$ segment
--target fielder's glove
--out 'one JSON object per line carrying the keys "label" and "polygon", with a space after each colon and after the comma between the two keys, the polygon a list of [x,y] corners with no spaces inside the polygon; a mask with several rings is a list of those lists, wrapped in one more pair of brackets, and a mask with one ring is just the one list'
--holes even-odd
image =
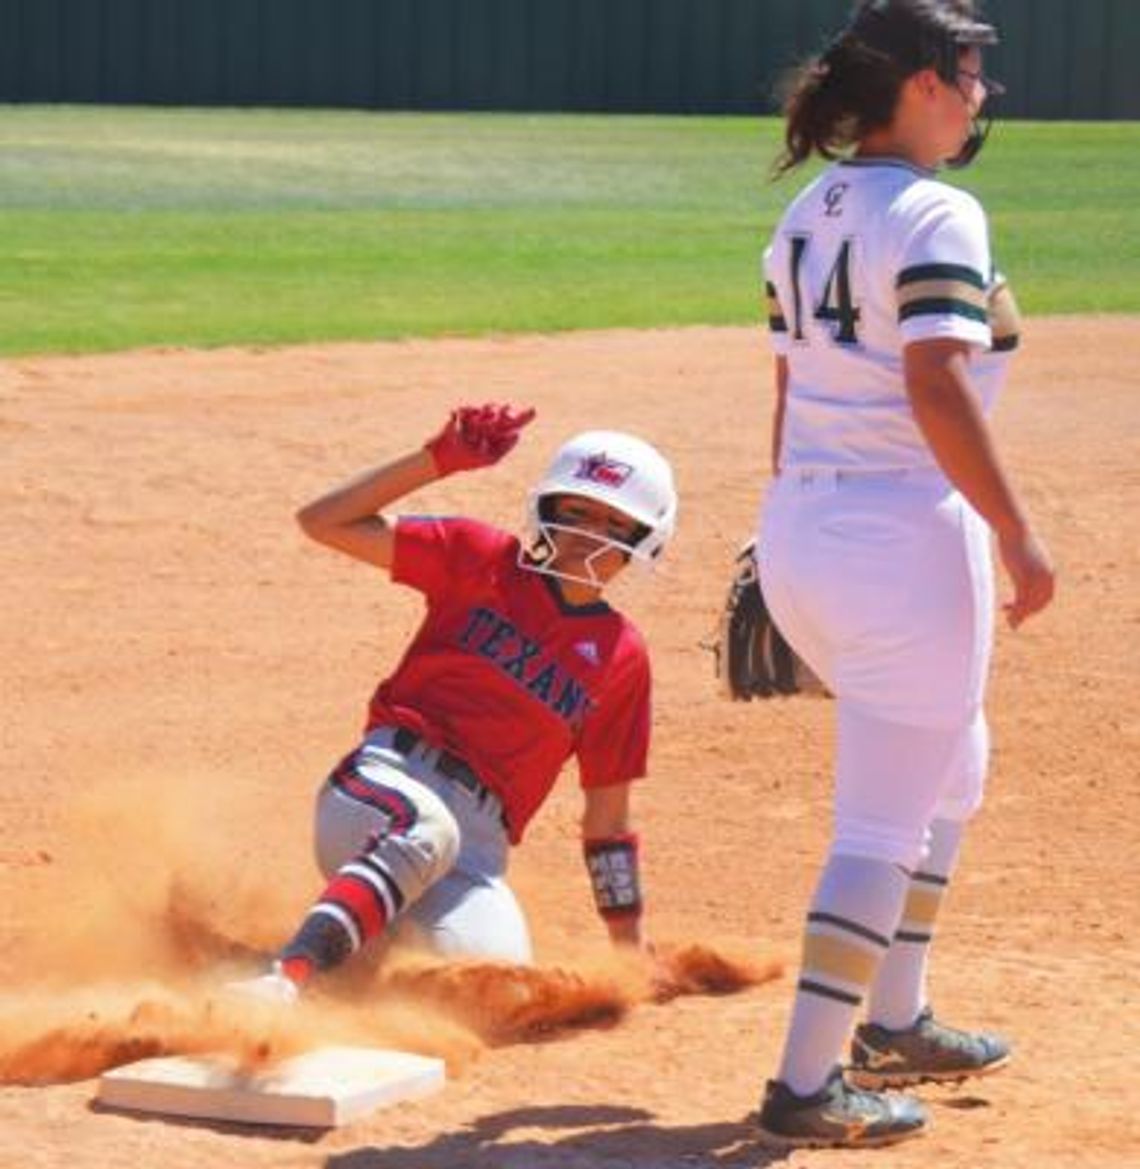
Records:
{"label": "fielder's glove", "polygon": [[738,554],[714,646],[717,677],[724,697],[738,701],[792,694],[826,695],[827,691],[820,680],[795,652],[773,622],[762,592],[756,564],[754,541],[749,541]]}

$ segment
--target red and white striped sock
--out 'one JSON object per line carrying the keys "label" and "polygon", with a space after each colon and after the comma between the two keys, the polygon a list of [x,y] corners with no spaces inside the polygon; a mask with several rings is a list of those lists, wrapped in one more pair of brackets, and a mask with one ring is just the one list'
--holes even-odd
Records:
{"label": "red and white striped sock", "polygon": [[282,972],[299,985],[303,984],[315,970],[327,970],[339,965],[371,939],[380,935],[404,905],[404,896],[393,878],[371,853],[362,853],[340,869],[308,913],[296,935],[279,956]]}

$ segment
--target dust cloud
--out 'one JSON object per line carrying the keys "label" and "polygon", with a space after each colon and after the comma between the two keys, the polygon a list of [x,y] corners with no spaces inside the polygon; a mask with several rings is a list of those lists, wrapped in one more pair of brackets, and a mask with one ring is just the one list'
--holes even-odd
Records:
{"label": "dust cloud", "polygon": [[548,968],[475,961],[449,962],[397,951],[349,965],[294,1007],[263,1005],[226,989],[226,982],[260,968],[306,904],[312,890],[289,890],[241,860],[219,822],[256,823],[247,808],[219,817],[217,792],[235,788],[212,782],[175,784],[141,780],[94,788],[70,808],[68,864],[42,892],[41,921],[51,926],[19,940],[27,984],[0,992],[0,1083],[51,1083],[90,1078],[111,1067],[156,1055],[228,1053],[245,1069],[333,1043],[394,1048],[444,1058],[452,1075],[459,1073],[487,1046],[526,1042],[574,1028],[612,1026],[639,1003],[666,1002],[680,995],[733,993],[779,976],[780,966],[722,946],[690,943],[661,947],[654,958],[609,950]]}

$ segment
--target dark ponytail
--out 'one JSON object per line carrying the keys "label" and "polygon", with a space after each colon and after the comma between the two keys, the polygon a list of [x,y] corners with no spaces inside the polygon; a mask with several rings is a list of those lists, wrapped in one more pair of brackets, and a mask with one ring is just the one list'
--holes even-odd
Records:
{"label": "dark ponytail", "polygon": [[863,44],[846,32],[831,43],[822,55],[809,61],[791,76],[784,104],[785,118],[785,150],[776,163],[775,173],[780,176],[816,154],[828,159],[837,158],[869,131],[890,124],[905,75],[890,57]]}
{"label": "dark ponytail", "polygon": [[996,29],[978,20],[976,0],[861,0],[848,24],[821,53],[792,74],[785,88],[785,150],[774,165],[777,177],[817,154],[830,160],[843,154],[869,132],[891,124],[904,80],[923,68],[934,68],[945,81],[954,82],[959,54],[966,46],[995,44]]}

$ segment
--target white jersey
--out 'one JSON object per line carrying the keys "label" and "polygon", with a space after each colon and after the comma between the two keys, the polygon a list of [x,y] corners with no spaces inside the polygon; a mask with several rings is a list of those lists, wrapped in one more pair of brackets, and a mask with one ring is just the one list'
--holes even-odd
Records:
{"label": "white jersey", "polygon": [[[995,353],[991,317],[995,292],[1005,288],[993,273],[985,214],[972,195],[940,181],[927,171],[896,160],[849,159],[833,164],[800,193],[785,212],[764,259],[773,348],[788,360],[789,380],[781,450],[782,468],[882,470],[935,467],[935,460],[914,419],[903,379],[903,348],[909,342],[934,338],[956,338],[971,345],[979,390],[988,408],[1004,375],[1005,354]],[[1004,323],[1000,351],[1016,345],[1016,313]]]}

